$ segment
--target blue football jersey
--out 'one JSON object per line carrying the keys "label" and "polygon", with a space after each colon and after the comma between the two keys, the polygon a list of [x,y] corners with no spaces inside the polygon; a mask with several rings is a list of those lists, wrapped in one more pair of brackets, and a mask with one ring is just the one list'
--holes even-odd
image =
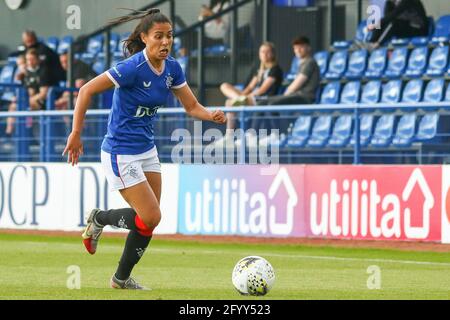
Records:
{"label": "blue football jersey", "polygon": [[162,72],[157,72],[150,62],[144,50],[119,63],[105,73],[116,86],[113,97],[112,108],[109,116],[107,133],[102,144],[102,150],[110,154],[129,155],[141,154],[150,150],[155,146],[154,139],[154,122],[158,109],[165,106],[171,89],[179,89],[186,85],[185,75],[180,65],[174,58],[170,57],[163,62]]}

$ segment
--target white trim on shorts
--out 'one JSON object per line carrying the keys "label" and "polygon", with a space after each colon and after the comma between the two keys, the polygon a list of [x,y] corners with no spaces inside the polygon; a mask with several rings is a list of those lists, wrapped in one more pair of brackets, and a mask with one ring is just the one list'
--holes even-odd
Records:
{"label": "white trim on shorts", "polygon": [[161,173],[161,165],[158,157],[158,153],[156,147],[144,153],[136,155],[117,155],[108,153],[102,150],[101,153],[101,163],[111,191],[117,191],[126,189],[132,187],[145,181],[147,181],[145,174],[150,172],[157,173]]}

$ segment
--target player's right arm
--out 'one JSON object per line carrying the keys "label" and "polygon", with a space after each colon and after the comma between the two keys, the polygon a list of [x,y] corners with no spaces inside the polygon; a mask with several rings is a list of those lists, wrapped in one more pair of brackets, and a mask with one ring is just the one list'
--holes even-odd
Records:
{"label": "player's right arm", "polygon": [[66,147],[63,153],[63,157],[68,153],[68,163],[72,163],[72,166],[78,164],[79,157],[83,154],[83,145],[81,139],[81,135],[85,118],[85,115],[90,104],[93,96],[108,90],[114,87],[114,83],[112,81],[106,74],[102,74],[85,84],[79,91],[74,112],[72,131],[68,139]]}

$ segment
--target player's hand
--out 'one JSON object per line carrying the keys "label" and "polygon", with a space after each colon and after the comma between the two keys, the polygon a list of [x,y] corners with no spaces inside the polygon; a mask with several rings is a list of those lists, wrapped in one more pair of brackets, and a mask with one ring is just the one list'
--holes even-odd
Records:
{"label": "player's hand", "polygon": [[217,110],[212,113],[212,121],[218,124],[225,124],[227,121],[227,119],[224,112],[220,110]]}
{"label": "player's hand", "polygon": [[62,155],[64,157],[67,153],[68,155],[68,163],[73,165],[74,166],[78,164],[79,158],[83,153],[83,144],[81,140],[80,134],[72,132],[69,137],[66,146]]}

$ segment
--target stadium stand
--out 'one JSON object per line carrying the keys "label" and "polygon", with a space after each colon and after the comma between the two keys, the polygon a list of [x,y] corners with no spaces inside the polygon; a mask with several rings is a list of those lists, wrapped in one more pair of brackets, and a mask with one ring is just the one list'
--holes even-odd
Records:
{"label": "stadium stand", "polygon": [[[366,21],[362,21],[357,28],[355,38],[349,41],[335,41],[330,49],[317,52],[314,56],[319,66],[323,82],[318,94],[317,103],[321,105],[330,106],[329,110],[316,111],[312,108],[293,119],[286,141],[276,141],[280,146],[293,150],[300,148],[320,150],[351,150],[355,144],[355,120],[352,108],[338,109],[339,105],[361,105],[359,111],[360,146],[365,149],[389,150],[393,152],[407,148],[413,148],[418,142],[424,146],[448,139],[449,133],[439,131],[443,121],[448,120],[448,110],[438,106],[422,106],[421,103],[433,104],[445,101],[450,102],[450,61],[449,57],[450,25],[450,15],[445,15],[436,19],[429,17],[430,25],[429,36],[406,39],[393,39],[389,45],[372,51],[359,48],[356,44],[366,42],[371,37],[366,27]],[[104,35],[89,39],[84,52],[78,52],[77,57],[90,64],[96,73],[100,73],[109,67],[106,63]],[[110,50],[112,54],[112,66],[124,58],[120,44],[128,37],[130,33],[111,33]],[[74,39],[70,36],[60,38],[52,36],[46,39],[46,44],[59,53],[65,53]],[[190,55],[180,54],[182,45],[179,39],[175,42],[174,54],[187,75],[196,52],[192,51]],[[11,62],[2,68],[0,75],[0,83],[13,83],[15,64]],[[293,57],[285,77],[285,83],[293,80],[301,62],[298,58]],[[226,46],[215,46],[205,49],[206,56],[229,54],[231,49]],[[3,98],[8,90],[0,87],[0,92]],[[107,106],[111,100],[110,93],[103,104]],[[172,96],[171,105],[181,107]],[[401,108],[396,105],[402,103]]]}

